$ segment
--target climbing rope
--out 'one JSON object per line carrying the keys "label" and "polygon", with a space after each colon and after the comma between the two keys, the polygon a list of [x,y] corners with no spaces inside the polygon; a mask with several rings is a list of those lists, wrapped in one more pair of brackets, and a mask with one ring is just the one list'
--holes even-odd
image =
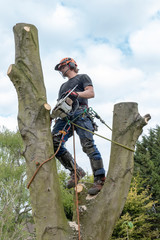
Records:
{"label": "climbing rope", "polygon": [[74,170],[75,180],[75,184],[76,200],[76,208],[77,216],[78,230],[78,234],[79,240],[81,239],[80,232],[80,227],[79,212],[79,206],[78,199],[77,184],[77,175],[76,162],[76,158],[75,143],[75,138],[74,129],[74,125],[72,125],[73,133],[73,142],[74,158]]}
{"label": "climbing rope", "polygon": [[27,186],[28,190],[30,186],[38,172],[43,165],[47,162],[54,158],[58,152],[60,148],[63,141],[64,141],[64,137],[68,132],[71,126],[70,124],[68,128],[65,132],[65,127],[70,123],[66,123],[66,124],[63,129],[64,130],[59,131],[60,134],[62,134],[62,136],[58,147],[55,153],[49,158],[42,162],[36,170],[28,184]]}
{"label": "climbing rope", "polygon": [[109,139],[103,136],[92,131],[90,131],[90,130],[76,124],[72,121],[69,122],[77,127],[89,132],[92,133],[92,134],[102,138],[111,142],[126,149],[131,151],[134,152],[134,149],[132,149],[126,146],[115,141]]}
{"label": "climbing rope", "polygon": [[39,166],[36,170],[28,184],[27,186],[28,190],[30,186],[38,172],[41,167],[47,162],[54,158],[58,152],[60,148],[63,141],[64,140],[61,140],[58,147],[56,152],[49,158],[47,159],[39,165]]}

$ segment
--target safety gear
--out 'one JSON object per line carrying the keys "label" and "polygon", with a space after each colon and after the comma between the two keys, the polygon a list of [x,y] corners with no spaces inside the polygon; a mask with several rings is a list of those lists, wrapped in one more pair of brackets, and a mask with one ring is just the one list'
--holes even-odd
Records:
{"label": "safety gear", "polygon": [[[69,188],[69,189],[73,187],[75,187],[75,182],[74,165],[74,160],[71,154],[67,151],[60,156],[56,156],[56,157],[66,169],[70,170],[71,174],[70,173],[71,178],[69,180],[67,184],[67,188]],[[77,182],[86,175],[85,171],[80,167],[76,164],[77,181]]]}
{"label": "safety gear", "polygon": [[[75,173],[72,171],[70,175],[70,178],[68,182],[67,183],[67,188],[69,189],[75,187]],[[80,167],[78,167],[77,169],[76,167],[77,182],[77,184],[79,180],[83,178],[86,174],[84,170]]]}
{"label": "safety gear", "polygon": [[68,65],[70,69],[75,69],[73,68],[77,67],[77,64],[75,60],[71,58],[64,58],[59,62],[61,63],[59,63],[55,66],[55,70],[60,71],[60,68],[65,65]]}
{"label": "safety gear", "polygon": [[[56,156],[56,157],[61,163],[64,167],[72,172],[74,169],[74,161],[71,154],[67,151],[65,152],[60,156]],[[78,166],[77,167],[78,169]]]}
{"label": "safety gear", "polygon": [[88,194],[93,195],[94,195],[98,194],[101,190],[104,184],[105,180],[105,176],[103,175],[98,175],[100,176],[96,176],[94,179],[94,183],[92,187],[88,190]]}
{"label": "safety gear", "polygon": [[90,158],[91,167],[94,175],[95,176],[105,173],[102,159],[92,159]]}
{"label": "safety gear", "polygon": [[100,154],[99,153],[99,152],[95,145],[94,146],[94,141],[90,139],[83,137],[85,138],[81,138],[81,143],[83,150],[87,155],[89,157],[91,166],[94,176],[101,175],[101,174],[105,174],[105,172],[102,159]]}
{"label": "safety gear", "polygon": [[58,118],[58,117],[63,118],[67,116],[68,115],[72,116],[77,109],[78,109],[79,105],[79,103],[77,99],[78,95],[75,91],[71,97],[71,95],[76,87],[77,87],[77,85],[71,90],[70,90],[63,95],[62,95],[60,100],[58,101],[56,105],[52,111],[51,116],[49,116],[53,119]]}
{"label": "safety gear", "polygon": [[70,94],[69,97],[72,101],[75,101],[78,97],[79,96],[77,92],[74,92],[74,91],[70,93],[70,92],[70,90],[66,92],[66,94],[71,93]]}

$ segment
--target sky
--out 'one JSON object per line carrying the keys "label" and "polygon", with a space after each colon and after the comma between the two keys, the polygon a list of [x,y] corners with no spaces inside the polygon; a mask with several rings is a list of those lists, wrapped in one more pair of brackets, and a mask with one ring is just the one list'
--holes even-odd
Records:
{"label": "sky", "polygon": [[[38,31],[40,54],[48,102],[53,108],[56,103],[57,96],[59,88],[66,79],[63,79],[58,72],[54,71],[54,67],[63,57],[70,57],[74,58],[78,65],[79,73],[85,73],[89,75],[93,82],[95,94],[95,98],[89,101],[90,105],[101,117],[111,127],[114,104],[121,102],[137,102],[139,111],[142,117],[149,112],[152,118],[144,129],[143,134],[147,134],[150,128],[154,128],[159,125],[160,113],[159,109],[160,99],[160,4],[160,0],[92,0],[88,1],[84,0],[66,0],[62,1],[56,0],[48,0],[44,1],[40,0],[0,0],[0,66],[0,129],[4,126],[15,132],[18,128],[17,118],[18,110],[18,104],[17,95],[14,87],[6,73],[10,64],[14,63],[15,59],[15,50],[13,30],[13,26],[18,23],[27,23],[35,25]],[[110,143],[102,139],[95,137],[96,144],[102,155],[106,171],[107,170],[109,161],[110,149]],[[78,138],[76,136],[77,160],[78,164],[84,167],[86,171],[91,172],[88,158],[82,151]],[[99,129],[98,133],[111,139],[111,131],[96,119]],[[71,139],[67,144],[68,149],[72,152],[73,144]]]}

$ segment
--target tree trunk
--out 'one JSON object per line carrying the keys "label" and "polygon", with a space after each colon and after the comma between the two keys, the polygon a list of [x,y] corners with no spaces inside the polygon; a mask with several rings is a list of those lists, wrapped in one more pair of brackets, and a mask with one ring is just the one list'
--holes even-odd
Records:
{"label": "tree trunk", "polygon": [[[21,23],[14,26],[15,46],[16,50],[15,57],[15,65],[11,65],[8,70],[8,75],[13,83],[17,91],[19,103],[18,121],[19,129],[23,139],[24,145],[24,156],[26,160],[28,181],[31,179],[36,169],[36,164],[41,163],[53,155],[53,146],[50,125],[50,113],[43,105],[47,103],[46,96],[46,92],[44,84],[39,53],[39,48],[37,30],[33,25],[25,24]],[[36,227],[37,240],[43,239],[45,240],[52,239],[67,239],[68,224],[64,213],[60,193],[59,183],[57,173],[55,160],[52,160],[42,166],[32,183],[30,187],[31,204]]]}
{"label": "tree trunk", "polygon": [[[24,156],[26,160],[28,181],[31,179],[38,165],[53,155],[53,146],[50,125],[50,116],[46,98],[46,92],[44,84],[39,53],[38,38],[37,29],[33,25],[21,23],[14,26],[15,45],[16,51],[15,64],[11,65],[8,70],[8,74],[16,89],[18,96],[19,104],[18,121],[19,129],[23,139],[24,145]],[[101,192],[95,197],[90,200],[85,199],[84,208],[85,210],[80,213],[81,233],[81,240],[106,240],[111,237],[115,223],[123,209],[125,201],[127,197],[133,172],[133,151],[127,149],[112,142],[109,170],[107,176],[106,182]],[[30,192],[33,214],[36,226],[36,230],[37,240],[59,240],[78,239],[77,232],[71,230],[64,213],[60,194],[60,190],[55,160],[53,159],[42,166],[33,181],[30,187]],[[147,124],[146,118],[148,121],[151,117],[147,115],[143,118],[138,114],[137,103],[120,103],[115,105],[114,109],[113,124],[113,133],[112,140],[133,149],[138,138],[142,131],[143,126]]]}
{"label": "tree trunk", "polygon": [[83,240],[93,240],[97,239],[104,240],[109,240],[111,236],[114,229],[115,224],[119,217],[123,209],[128,193],[133,173],[134,161],[134,150],[136,142],[142,131],[143,126],[145,126],[150,118],[150,115],[148,114],[143,118],[139,115],[138,110],[138,104],[132,102],[128,102],[124,103],[119,103],[114,106],[112,131],[113,131],[112,137],[112,141],[119,143],[131,149],[131,150],[127,149],[112,142],[111,148],[110,163],[108,172],[105,183],[101,191],[96,198],[92,198],[86,201],[86,205],[83,201],[83,206],[87,207],[86,213],[82,212],[80,223],[81,221],[86,228],[82,228]]}

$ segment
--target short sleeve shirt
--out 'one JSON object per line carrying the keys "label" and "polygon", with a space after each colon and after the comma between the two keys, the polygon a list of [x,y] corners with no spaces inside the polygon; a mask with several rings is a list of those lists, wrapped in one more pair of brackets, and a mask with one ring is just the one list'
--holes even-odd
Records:
{"label": "short sleeve shirt", "polygon": [[[77,92],[83,92],[87,86],[93,86],[92,81],[88,75],[86,74],[77,74],[76,76],[70,79],[66,82],[62,84],[59,91],[58,100],[60,99],[63,94],[67,91],[73,89],[77,84],[77,86],[74,91]],[[88,99],[78,97],[79,104],[82,105],[88,105]]]}

